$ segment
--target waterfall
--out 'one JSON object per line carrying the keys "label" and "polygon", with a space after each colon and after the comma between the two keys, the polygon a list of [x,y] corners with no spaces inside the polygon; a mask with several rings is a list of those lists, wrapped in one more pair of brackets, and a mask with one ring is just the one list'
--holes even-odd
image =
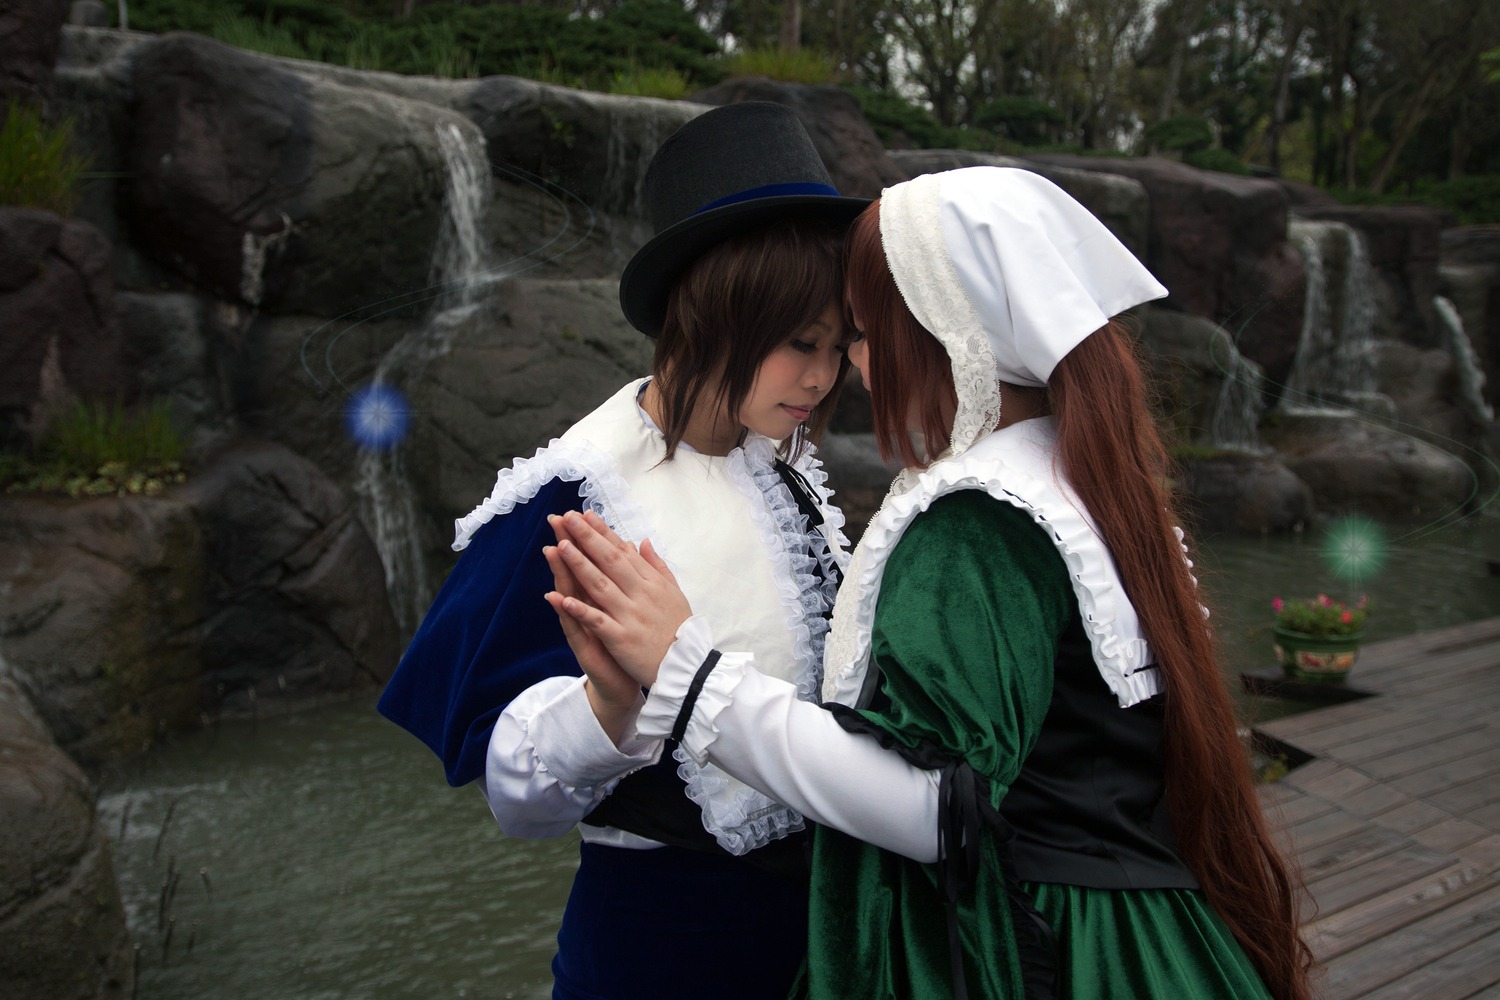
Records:
{"label": "waterfall", "polygon": [[[483,289],[499,277],[488,270],[487,244],[481,226],[491,198],[489,165],[483,141],[476,131],[465,131],[448,122],[435,129],[447,174],[443,219],[433,257],[430,285],[435,292],[434,309],[383,356],[372,379],[375,385],[398,386],[412,381],[431,360],[446,353],[455,335],[478,310]],[[397,621],[409,632],[419,623],[433,596],[428,583],[416,503],[407,472],[404,440],[386,450],[366,449],[361,453],[355,490],[360,499],[362,518],[372,534],[384,566],[387,589]]]}
{"label": "waterfall", "polygon": [[1457,310],[1450,300],[1442,296],[1436,296],[1434,302],[1446,336],[1446,346],[1453,359],[1459,382],[1459,403],[1464,412],[1477,423],[1484,425],[1495,421],[1494,409],[1484,398],[1485,375]]}
{"label": "waterfall", "polygon": [[1303,254],[1307,275],[1306,303],[1300,339],[1286,387],[1285,401],[1295,405],[1354,407],[1380,406],[1375,397],[1374,276],[1362,238],[1356,230],[1344,223],[1292,219],[1288,233]]}
{"label": "waterfall", "polygon": [[1225,377],[1209,424],[1210,444],[1217,449],[1259,453],[1266,451],[1259,439],[1259,425],[1264,409],[1262,390],[1264,378],[1260,367],[1242,356],[1227,335],[1223,335],[1222,342],[1227,349],[1227,363],[1220,364]]}
{"label": "waterfall", "polygon": [[453,123],[437,127],[437,138],[449,174],[445,194],[445,213],[432,265],[431,283],[441,290],[440,309],[472,304],[479,290],[490,276],[487,270],[487,244],[482,231],[483,216],[491,198],[491,174],[483,142],[466,140],[464,133]]}

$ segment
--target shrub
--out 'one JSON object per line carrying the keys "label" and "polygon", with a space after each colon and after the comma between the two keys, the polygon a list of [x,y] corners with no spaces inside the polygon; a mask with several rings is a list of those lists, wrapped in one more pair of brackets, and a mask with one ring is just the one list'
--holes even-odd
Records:
{"label": "shrub", "polygon": [[860,87],[846,87],[859,103],[862,111],[879,138],[888,146],[897,147],[908,145],[926,149],[961,149],[979,152],[999,152],[1002,146],[1000,137],[984,129],[942,126],[928,111],[905,100],[895,93]]}
{"label": "shrub", "polygon": [[89,158],[76,152],[73,145],[71,119],[66,119],[56,124],[47,124],[38,109],[17,103],[10,106],[0,130],[0,204],[29,206],[46,209],[66,217],[76,205],[78,185],[89,165]]}
{"label": "shrub", "polygon": [[1144,133],[1146,141],[1152,146],[1166,151],[1188,153],[1208,149],[1214,141],[1214,134],[1209,122],[1200,116],[1178,115],[1161,120],[1148,127]]}
{"label": "shrub", "polygon": [[1053,126],[1062,124],[1064,117],[1058,109],[1044,102],[1030,97],[1008,96],[989,101],[975,113],[975,124],[1026,146],[1036,146],[1052,140]]}
{"label": "shrub", "polygon": [[474,78],[479,75],[478,64],[483,48],[471,48],[463,41],[451,23],[442,21],[428,21],[418,24],[409,44],[412,52],[412,71],[425,75],[452,79]]}
{"label": "shrub", "polygon": [[251,50],[389,72],[463,78],[502,74],[517,75],[563,85],[608,90],[617,75],[627,78],[641,67],[678,72],[689,90],[711,85],[724,77],[717,44],[675,0],[624,0],[602,17],[572,16],[564,7],[525,3],[421,4],[407,21],[391,21],[388,3],[358,0],[136,0],[131,5],[131,27],[148,31],[194,31]]}
{"label": "shrub", "polygon": [[1237,155],[1221,147],[1216,147],[1187,153],[1182,159],[1185,163],[1198,169],[1244,175],[1250,174],[1250,169]]}
{"label": "shrub", "polygon": [[1343,203],[1358,205],[1405,205],[1416,204],[1451,211],[1460,225],[1500,224],[1500,175],[1478,175],[1442,181],[1418,181],[1408,190],[1376,194],[1366,191],[1353,191],[1333,187],[1328,191]]}

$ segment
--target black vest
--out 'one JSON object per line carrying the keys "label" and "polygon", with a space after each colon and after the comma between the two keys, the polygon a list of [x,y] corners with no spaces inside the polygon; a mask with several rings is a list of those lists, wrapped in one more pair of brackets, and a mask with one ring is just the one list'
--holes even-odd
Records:
{"label": "black vest", "polygon": [[1104,889],[1199,888],[1177,852],[1168,817],[1163,780],[1163,708],[1161,695],[1123,709],[1098,672],[1081,621],[1076,618],[1059,643],[1051,703],[1037,742],[998,809],[1016,832],[1013,855],[1018,877],[1027,881],[1059,883]]}

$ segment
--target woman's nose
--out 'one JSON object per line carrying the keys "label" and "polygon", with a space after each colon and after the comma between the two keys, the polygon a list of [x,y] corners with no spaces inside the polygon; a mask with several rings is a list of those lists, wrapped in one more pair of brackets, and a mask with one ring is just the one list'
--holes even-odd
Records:
{"label": "woman's nose", "polygon": [[816,356],[808,366],[805,372],[805,384],[811,387],[826,390],[831,387],[839,367],[838,352],[836,348],[817,352]]}

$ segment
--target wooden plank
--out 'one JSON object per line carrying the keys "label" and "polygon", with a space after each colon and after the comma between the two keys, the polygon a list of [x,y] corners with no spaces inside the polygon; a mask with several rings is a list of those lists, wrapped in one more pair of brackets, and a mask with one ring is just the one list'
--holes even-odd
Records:
{"label": "wooden plank", "polygon": [[1500,767],[1500,750],[1497,746],[1500,736],[1493,727],[1482,730],[1463,733],[1443,738],[1420,747],[1361,762],[1360,768],[1373,777],[1389,781],[1396,787],[1406,789],[1406,784],[1397,779],[1411,777],[1410,785],[1420,794],[1421,789],[1451,783],[1450,773],[1455,773],[1454,769],[1443,770],[1441,779],[1424,778],[1428,773],[1439,771],[1443,765],[1457,764],[1456,773],[1463,774],[1468,764]]}
{"label": "wooden plank", "polygon": [[1369,787],[1353,793],[1339,800],[1341,808],[1355,815],[1368,818],[1377,819],[1387,812],[1414,802],[1413,797],[1388,785],[1376,783]]}
{"label": "wooden plank", "polygon": [[1287,832],[1296,851],[1305,858],[1321,857],[1329,851],[1337,852],[1339,845],[1346,840],[1377,832],[1390,836],[1389,831],[1381,831],[1368,821],[1339,810],[1325,815],[1319,816],[1289,828]]}
{"label": "wooden plank", "polygon": [[1427,802],[1414,798],[1406,804],[1380,814],[1374,821],[1383,827],[1395,831],[1410,834],[1450,818],[1450,814]]}
{"label": "wooden plank", "polygon": [[1309,923],[1305,930],[1310,945],[1320,959],[1328,959],[1390,933],[1399,928],[1475,894],[1493,889],[1496,882],[1490,875],[1462,862],[1456,862],[1407,882],[1394,885],[1360,903],[1317,918]]}
{"label": "wooden plank", "polygon": [[1319,797],[1304,794],[1295,799],[1290,799],[1281,804],[1262,807],[1264,812],[1274,826],[1280,829],[1290,829],[1296,825],[1336,811],[1337,806]]}
{"label": "wooden plank", "polygon": [[1458,856],[1479,870],[1493,873],[1500,870],[1500,834],[1489,834],[1480,840],[1463,846],[1456,851]]}
{"label": "wooden plank", "polygon": [[[1500,800],[1500,751],[1493,755],[1485,755],[1491,758],[1475,768],[1469,780],[1439,788],[1421,796],[1436,805],[1458,815],[1462,815],[1494,805]],[[1457,768],[1445,769],[1448,774],[1456,774]]]}
{"label": "wooden plank", "polygon": [[1500,930],[1449,953],[1366,996],[1366,1000],[1409,1000],[1416,998],[1427,1000],[1445,996],[1459,997],[1500,983]]}
{"label": "wooden plank", "polygon": [[1379,896],[1388,886],[1404,884],[1429,877],[1451,866],[1451,856],[1414,845],[1404,849],[1369,854],[1353,865],[1309,883],[1321,913],[1331,914]]}
{"label": "wooden plank", "polygon": [[[1367,727],[1364,735],[1357,739],[1323,741],[1316,745],[1309,743],[1305,748],[1312,752],[1333,757],[1344,762],[1357,763],[1420,748],[1471,733],[1493,732],[1488,719],[1465,725],[1458,720],[1444,717],[1449,713],[1439,711],[1431,713],[1393,714],[1372,733]],[[1486,704],[1475,710],[1491,715],[1497,706]]]}
{"label": "wooden plank", "polygon": [[1468,818],[1473,822],[1490,830],[1500,831],[1500,803],[1473,811],[1468,814]]}
{"label": "wooden plank", "polygon": [[1453,817],[1411,834],[1413,841],[1431,849],[1452,853],[1467,845],[1476,843],[1481,840],[1489,833],[1487,829],[1467,820]]}
{"label": "wooden plank", "polygon": [[[1376,778],[1384,778],[1394,787],[1412,795],[1428,798],[1438,789],[1450,789],[1480,778],[1500,774],[1500,745],[1491,744],[1491,750],[1467,754],[1456,759],[1434,760],[1412,769],[1413,758],[1421,756],[1417,750],[1406,754],[1394,754],[1402,760],[1372,760],[1363,766]],[[1493,802],[1494,798],[1481,800]]]}
{"label": "wooden plank", "polygon": [[1376,697],[1284,717],[1260,724],[1256,727],[1278,738],[1296,744],[1300,736],[1320,731],[1327,727],[1362,721],[1387,714],[1389,709],[1376,704],[1380,699]]}
{"label": "wooden plank", "polygon": [[1417,849],[1431,850],[1414,845],[1407,837],[1374,826],[1363,825],[1356,828],[1353,833],[1311,849],[1302,849],[1298,851],[1302,877],[1323,908],[1323,888],[1320,883],[1329,877],[1398,851]]}
{"label": "wooden plank", "polygon": [[1341,801],[1343,797],[1367,789],[1375,784],[1375,779],[1339,761],[1329,759],[1318,761],[1295,770],[1282,780],[1310,795],[1335,801]]}
{"label": "wooden plank", "polygon": [[1445,705],[1462,701],[1466,691],[1482,689],[1496,668],[1493,652],[1487,652],[1484,658],[1473,655],[1462,660],[1433,664],[1425,670],[1408,670],[1383,681],[1374,681],[1372,686],[1387,696],[1419,697],[1432,705]]}
{"label": "wooden plank", "polygon": [[[1330,1000],[1373,996],[1374,992],[1400,982],[1409,975],[1429,968],[1473,942],[1484,942],[1493,947],[1496,922],[1500,920],[1500,884],[1492,880],[1485,887],[1396,930],[1337,956],[1326,963],[1325,995]],[[1391,997],[1420,996],[1431,998],[1463,996],[1451,983],[1441,982],[1424,993],[1390,993]]]}
{"label": "wooden plank", "polygon": [[1495,647],[1486,645],[1474,647],[1455,653],[1438,656],[1417,655],[1401,666],[1382,673],[1379,677],[1367,678],[1368,685],[1382,692],[1405,689],[1420,688],[1420,693],[1441,699],[1454,687],[1479,683],[1495,669],[1497,659]]}

